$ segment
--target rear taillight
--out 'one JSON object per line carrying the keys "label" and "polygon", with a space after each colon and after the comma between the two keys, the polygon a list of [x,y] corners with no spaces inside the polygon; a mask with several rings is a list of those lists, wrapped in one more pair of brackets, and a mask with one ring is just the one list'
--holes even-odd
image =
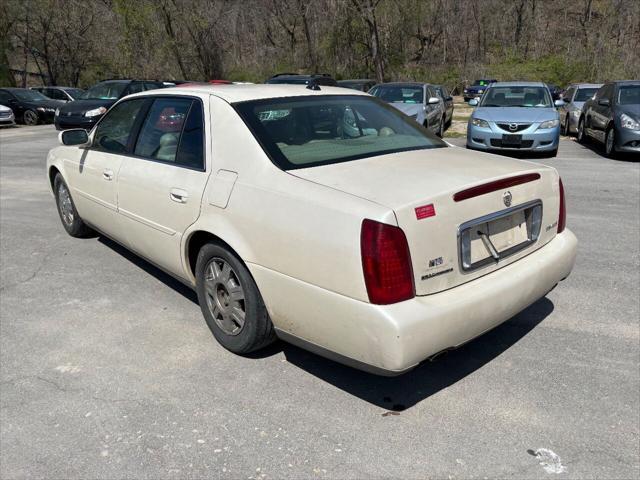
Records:
{"label": "rear taillight", "polygon": [[565,229],[566,223],[566,207],[565,194],[563,184],[561,179],[559,179],[559,214],[557,228],[557,232],[560,233]]}
{"label": "rear taillight", "polygon": [[409,249],[405,235],[401,228],[366,219],[362,222],[361,237],[361,250],[364,278],[370,302],[374,304],[390,304],[413,298],[415,293]]}

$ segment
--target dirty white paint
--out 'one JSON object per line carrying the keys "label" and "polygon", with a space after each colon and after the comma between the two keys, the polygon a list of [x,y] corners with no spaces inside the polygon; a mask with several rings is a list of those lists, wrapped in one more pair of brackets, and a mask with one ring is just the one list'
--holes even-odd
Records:
{"label": "dirty white paint", "polygon": [[544,448],[540,448],[534,452],[535,456],[539,463],[547,473],[554,474],[559,474],[567,470],[562,464],[560,457],[556,453],[549,449]]}

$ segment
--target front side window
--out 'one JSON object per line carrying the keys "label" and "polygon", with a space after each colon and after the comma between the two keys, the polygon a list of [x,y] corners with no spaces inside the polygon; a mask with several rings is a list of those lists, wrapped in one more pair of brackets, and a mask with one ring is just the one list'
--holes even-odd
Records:
{"label": "front side window", "polygon": [[233,105],[275,164],[285,170],[310,167],[353,160],[404,151],[446,147],[446,143],[436,137],[421,126],[395,109],[371,97],[340,95],[272,99],[243,102]]}
{"label": "front side window", "polygon": [[198,169],[204,169],[204,159],[203,150],[204,130],[202,108],[200,102],[187,98],[169,98],[162,97],[154,100],[141,129],[134,151],[135,155],[155,160],[174,163],[186,167]]}
{"label": "front side window", "polygon": [[389,103],[396,103],[419,104],[423,103],[423,88],[420,86],[402,86],[383,85],[376,87],[375,91],[369,92],[373,95]]}
{"label": "front side window", "polygon": [[576,93],[574,98],[573,101],[578,102],[585,102],[594,96],[598,89],[599,88],[596,87],[592,88],[579,88]]}
{"label": "front side window", "polygon": [[118,153],[122,154],[127,152],[133,128],[146,99],[134,99],[116,104],[104,117],[99,123],[96,128],[93,146],[98,149],[112,153]]}
{"label": "front side window", "polygon": [[619,87],[617,96],[618,104],[623,105],[640,105],[640,85],[624,85]]}
{"label": "front side window", "polygon": [[552,101],[547,87],[539,87],[499,86],[489,88],[483,97],[480,104],[481,107],[529,107],[548,108],[552,107]]}

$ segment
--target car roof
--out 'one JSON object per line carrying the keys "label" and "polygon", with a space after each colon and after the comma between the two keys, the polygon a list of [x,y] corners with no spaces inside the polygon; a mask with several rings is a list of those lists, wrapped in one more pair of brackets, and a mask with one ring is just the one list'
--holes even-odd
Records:
{"label": "car roof", "polygon": [[520,82],[516,81],[511,81],[509,82],[495,82],[491,84],[491,87],[546,87],[547,85],[542,82],[528,82],[524,81]]}
{"label": "car roof", "polygon": [[14,91],[31,90],[26,88],[12,87],[0,87],[0,89],[10,91]]}
{"label": "car roof", "polygon": [[640,85],[640,80],[621,80],[617,81],[608,82],[606,83],[611,83],[617,85]]}
{"label": "car roof", "polygon": [[375,82],[375,80],[371,79],[344,79],[342,80],[338,80],[338,83],[357,82]]}
{"label": "car roof", "polygon": [[411,87],[420,86],[431,85],[431,84],[420,82],[383,82],[385,83],[380,83],[374,86],[397,86],[399,87],[404,86]]}
{"label": "car roof", "polygon": [[573,83],[575,84],[571,84],[568,88],[575,87],[579,89],[582,88],[598,88],[602,86],[604,84],[600,83]]}
{"label": "car roof", "polygon": [[138,93],[134,96],[155,95],[168,95],[172,94],[187,95],[215,95],[230,103],[257,100],[304,96],[333,95],[358,95],[369,96],[364,92],[360,92],[356,90],[349,90],[340,87],[320,86],[320,90],[310,90],[306,85],[284,84],[259,84],[219,85],[210,84],[206,85],[180,86]]}

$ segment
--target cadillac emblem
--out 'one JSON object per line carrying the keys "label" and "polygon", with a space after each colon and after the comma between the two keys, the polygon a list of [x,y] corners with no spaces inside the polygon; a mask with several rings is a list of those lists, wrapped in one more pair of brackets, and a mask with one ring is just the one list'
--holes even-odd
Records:
{"label": "cadillac emblem", "polygon": [[502,196],[504,204],[506,207],[510,207],[512,203],[512,195],[510,191],[505,191]]}

